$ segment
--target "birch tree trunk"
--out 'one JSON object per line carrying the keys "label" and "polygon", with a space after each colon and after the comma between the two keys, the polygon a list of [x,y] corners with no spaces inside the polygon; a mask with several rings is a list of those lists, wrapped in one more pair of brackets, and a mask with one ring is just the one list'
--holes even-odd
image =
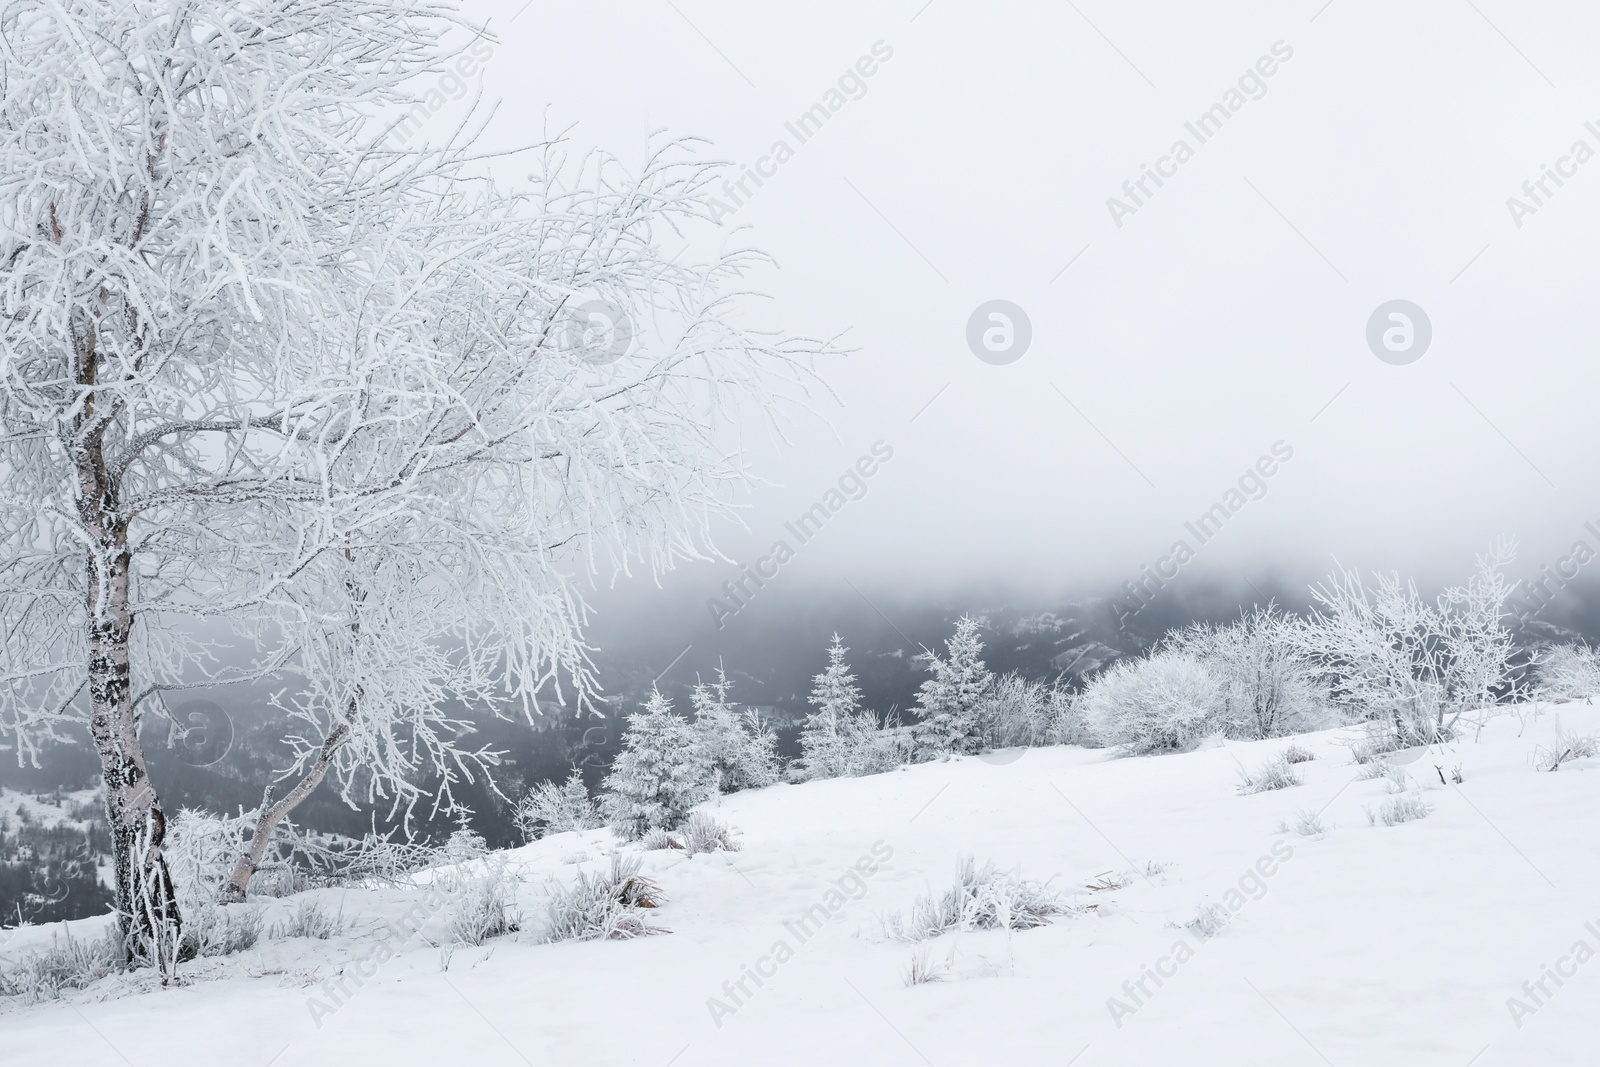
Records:
{"label": "birch tree trunk", "polygon": [[[181,932],[181,918],[162,850],[166,819],[147,771],[134,713],[130,653],[133,619],[130,603],[132,556],[127,539],[127,520],[119,508],[115,485],[108,475],[103,446],[105,422],[98,419],[92,393],[78,421],[74,463],[77,473],[79,518],[93,539],[86,556],[87,681],[90,700],[90,732],[101,764],[113,847],[116,905],[122,930],[131,949],[145,941],[164,962],[163,946],[176,946]],[[92,335],[81,344],[77,360],[80,384],[93,387],[97,370]]]}

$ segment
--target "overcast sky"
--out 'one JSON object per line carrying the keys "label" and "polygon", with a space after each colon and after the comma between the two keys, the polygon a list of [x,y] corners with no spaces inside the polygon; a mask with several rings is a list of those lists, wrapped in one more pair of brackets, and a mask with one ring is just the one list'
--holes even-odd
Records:
{"label": "overcast sky", "polygon": [[[1575,146],[1600,153],[1600,10],[1575,3],[1528,6],[1497,1],[1188,4],[993,2],[745,4],[655,0],[626,4],[499,0],[469,6],[501,36],[483,90],[502,102],[491,137],[505,143],[536,137],[543,122],[577,124],[573,140],[637,159],[649,129],[708,137],[717,156],[754,167],[781,139],[794,151],[733,216],[780,267],[761,278],[774,320],[801,334],[845,336],[859,351],[827,372],[839,399],[793,432],[794,448],[758,448],[757,470],[774,484],[752,498],[748,533],[727,532],[724,548],[745,562],[758,556],[880,439],[894,454],[784,569],[784,582],[845,575],[866,586],[939,589],[973,578],[1066,589],[1120,583],[1185,539],[1198,549],[1185,573],[1316,573],[1330,560],[1455,579],[1496,534],[1520,537],[1524,572],[1561,557],[1600,515],[1594,414],[1600,163]],[[1013,363],[983,362],[968,344],[969,318],[989,300],[1011,301],[1031,322],[1032,343]],[[1396,299],[1420,307],[1433,336],[1418,359],[1416,315],[1387,363],[1368,345],[1369,318]],[[1184,526],[1221,501],[1277,442],[1282,460],[1203,546]],[[818,103],[836,106],[803,143],[788,126]]]}

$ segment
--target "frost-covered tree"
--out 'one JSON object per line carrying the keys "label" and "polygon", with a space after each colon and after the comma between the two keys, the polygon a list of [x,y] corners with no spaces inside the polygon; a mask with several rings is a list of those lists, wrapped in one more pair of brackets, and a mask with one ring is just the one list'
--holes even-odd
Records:
{"label": "frost-covered tree", "polygon": [[828,664],[824,671],[814,676],[813,688],[808,700],[816,709],[803,724],[800,737],[803,767],[808,778],[819,779],[859,774],[860,756],[877,724],[860,706],[861,692],[845,657],[849,652],[836,632],[828,651]]}
{"label": "frost-covered tree", "polygon": [[702,756],[714,772],[720,793],[728,793],[767,786],[777,782],[779,775],[779,760],[774,732],[750,709],[740,711],[727,699],[733,685],[719,666],[717,683],[697,683],[691,692],[691,704],[695,714],[692,729]]}
{"label": "frost-covered tree", "polygon": [[139,741],[139,722],[177,689],[277,674],[298,733],[230,883],[237,898],[276,823],[330,775],[348,804],[385,800],[408,811],[431,780],[448,807],[450,782],[493,766],[446,707],[486,705],[531,716],[542,685],[589,686],[581,584],[597,569],[662,567],[710,552],[705,536],[743,475],[719,435],[734,410],[771,410],[820,346],[737,327],[745,275],[760,257],[735,250],[705,261],[664,251],[663,236],[708,223],[708,194],[721,175],[685,142],[659,145],[636,173],[599,155],[569,161],[550,143],[532,159],[530,185],[509,190],[487,180],[468,135],[396,148],[388,134],[425,88],[483,36],[444,4],[409,0],[15,0],[0,6],[0,624],[4,624],[0,725],[24,760],[86,720],[106,782],[120,914],[149,933],[180,923],[161,852],[165,817]]}
{"label": "frost-covered tree", "polygon": [[624,839],[637,840],[652,829],[675,830],[684,823],[692,808],[717,794],[717,775],[703,754],[689,722],[672,712],[670,701],[657,690],[653,690],[643,710],[630,716],[621,751],[613,763],[611,772],[606,778],[599,806],[609,825]]}
{"label": "frost-covered tree", "polygon": [[1243,615],[1238,622],[1226,625],[1196,624],[1173,633],[1163,642],[1167,647],[1196,656],[1221,683],[1224,701],[1223,726],[1231,737],[1267,738],[1322,728],[1331,711],[1325,687],[1316,677],[1315,666],[1295,637],[1298,621],[1270,604]]}
{"label": "frost-covered tree", "polygon": [[1132,755],[1182,751],[1222,728],[1225,699],[1223,683],[1195,656],[1175,649],[1159,648],[1145,658],[1119,660],[1087,685],[1078,702],[1083,718],[1104,745],[1121,747]]}
{"label": "frost-covered tree", "polygon": [[926,653],[930,677],[922,683],[914,711],[920,719],[913,729],[919,752],[925,758],[952,753],[970,753],[982,750],[985,732],[981,714],[985,695],[994,678],[980,659],[983,649],[978,620],[964,614],[958,621],[955,633],[947,642],[945,657],[933,652]]}
{"label": "frost-covered tree", "polygon": [[1404,745],[1428,744],[1448,737],[1459,715],[1511,697],[1523,684],[1511,633],[1504,627],[1511,587],[1504,570],[1514,558],[1514,544],[1500,543],[1478,559],[1476,571],[1465,586],[1449,588],[1432,605],[1423,599],[1414,583],[1395,574],[1379,575],[1370,589],[1357,571],[1340,567],[1327,581],[1311,589],[1316,602],[1309,622],[1296,631],[1296,639],[1330,687],[1335,701],[1354,718],[1375,721],[1388,730],[1391,741]]}
{"label": "frost-covered tree", "polygon": [[985,732],[985,745],[992,748],[1065,744],[1093,746],[1095,739],[1083,721],[1072,692],[1062,685],[1031,681],[1014,672],[995,678],[986,693],[979,717]]}
{"label": "frost-covered tree", "polygon": [[602,825],[596,806],[589,794],[580,771],[574,768],[565,783],[558,785],[552,781],[544,781],[535,785],[517,806],[514,817],[517,826],[529,841],[557,833],[594,829]]}

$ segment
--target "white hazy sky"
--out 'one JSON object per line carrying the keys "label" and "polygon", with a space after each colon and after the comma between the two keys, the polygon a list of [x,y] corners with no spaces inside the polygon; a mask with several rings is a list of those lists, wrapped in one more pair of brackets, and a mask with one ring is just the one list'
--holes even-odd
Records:
{"label": "white hazy sky", "polygon": [[[878,438],[895,456],[791,565],[795,574],[933,586],[976,577],[1064,587],[1119,581],[1157,558],[1277,440],[1295,455],[1192,564],[1213,573],[1322,570],[1328,558],[1440,577],[1460,575],[1495,534],[1520,536],[1524,571],[1557,558],[1599,514],[1595,413],[1600,158],[1586,162],[1518,228],[1506,202],[1583,139],[1598,152],[1600,9],[1576,3],[1514,4],[1501,0],[1258,3],[962,2],[747,4],[685,0],[610,3],[497,0],[468,5],[501,36],[483,90],[502,103],[490,136],[509,144],[575,122],[574,141],[636,159],[651,128],[707,137],[719,158],[755,163],[880,40],[894,54],[736,215],[780,267],[761,279],[775,320],[800,333],[846,336],[860,351],[828,373],[839,398],[785,450],[759,445],[756,468],[774,484],[753,497],[748,530],[722,539],[734,557],[752,559]],[[1018,303],[1032,320],[1033,344],[1015,364],[989,366],[967,349],[966,321],[978,304],[997,297]],[[1432,320],[1432,345],[1418,363],[1389,366],[1368,350],[1365,323],[1380,303],[1413,300]],[[1206,144],[1185,129],[1278,42],[1293,54]],[[1183,137],[1196,151],[1137,213],[1114,225],[1106,200]]]}

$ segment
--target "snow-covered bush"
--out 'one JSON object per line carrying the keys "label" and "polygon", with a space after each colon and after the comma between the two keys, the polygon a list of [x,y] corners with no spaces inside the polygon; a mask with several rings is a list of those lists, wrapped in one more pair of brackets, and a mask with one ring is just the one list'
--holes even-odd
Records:
{"label": "snow-covered bush", "polygon": [[194,909],[216,901],[231,872],[239,850],[249,833],[248,820],[241,817],[226,817],[191,808],[179,810],[169,821],[163,850],[173,881],[175,893],[186,917]]}
{"label": "snow-covered bush", "polygon": [[1246,771],[1243,767],[1239,768],[1240,783],[1238,789],[1238,794],[1245,795],[1282,789],[1303,784],[1299,774],[1289,762],[1280,756],[1266,763],[1254,771]]}
{"label": "snow-covered bush", "polygon": [[692,730],[702,758],[715,773],[718,790],[723,793],[766,787],[779,779],[779,762],[774,732],[749,708],[740,714],[726,699],[732,685],[719,667],[717,684],[698,683],[692,691],[691,702],[695,714]]}
{"label": "snow-covered bush", "polygon": [[970,615],[963,615],[958,621],[955,633],[947,642],[945,657],[930,651],[925,656],[930,677],[921,684],[914,712],[919,718],[913,729],[919,758],[930,759],[949,754],[968,754],[983,751],[985,728],[981,715],[985,697],[994,679],[980,658],[984,647],[978,634],[979,622]]}
{"label": "snow-covered bush", "polygon": [[1290,764],[1295,764],[1313,761],[1317,758],[1311,750],[1297,743],[1291,743],[1280,754],[1282,759]]}
{"label": "snow-covered bush", "polygon": [[978,715],[984,729],[983,743],[988,748],[1047,745],[1051,722],[1050,688],[1036,682],[1032,682],[1013,672],[995,678],[984,696]]}
{"label": "snow-covered bush", "polygon": [[654,828],[670,830],[680,827],[695,806],[717,794],[716,770],[707,761],[690,725],[671,711],[670,701],[654,689],[643,711],[630,716],[622,747],[605,782],[599,806],[608,824],[622,838],[635,841]]}
{"label": "snow-covered bush", "polygon": [[59,941],[53,933],[50,948],[29,952],[14,964],[0,966],[0,997],[20,997],[26,1005],[58,997],[65,989],[83,989],[99,979],[127,970],[128,950],[117,924],[110,924],[100,937],[76,940],[68,929]]}
{"label": "snow-covered bush", "polygon": [[560,786],[551,781],[540,782],[533,787],[518,805],[514,814],[516,824],[527,840],[531,841],[551,834],[596,829],[603,825],[598,809],[590,797],[580,772],[574,768],[565,783]]}
{"label": "snow-covered bush", "polygon": [[1356,776],[1356,781],[1371,780],[1387,777],[1391,766],[1384,760],[1375,758],[1360,763],[1360,769]]}
{"label": "snow-covered bush", "polygon": [[1403,793],[1384,800],[1375,813],[1371,808],[1366,811],[1370,825],[1376,826],[1379,821],[1390,827],[1426,817],[1433,810],[1420,796],[1410,793]]}
{"label": "snow-covered bush", "polygon": [[1231,915],[1225,908],[1215,903],[1208,903],[1201,906],[1194,917],[1181,925],[1203,941],[1208,940],[1217,935],[1231,921]]}
{"label": "snow-covered bush", "polygon": [[546,909],[546,925],[540,941],[551,943],[569,940],[618,940],[669,932],[647,922],[643,911],[657,908],[666,900],[658,884],[640,873],[640,858],[612,855],[609,871],[580,872],[570,885],[552,883]]}
{"label": "snow-covered bush", "polygon": [[213,901],[185,910],[180,959],[229,955],[252,948],[260,939],[265,925],[264,908],[250,905],[221,905]]}
{"label": "snow-covered bush", "polygon": [[646,851],[673,850],[683,851],[690,856],[718,851],[739,851],[742,847],[730,828],[705,812],[696,811],[690,814],[681,831],[675,833],[661,829],[651,829],[641,840],[641,848]]}
{"label": "snow-covered bush", "polygon": [[1523,683],[1511,634],[1504,626],[1511,587],[1504,571],[1514,557],[1514,546],[1503,542],[1478,559],[1476,571],[1465,586],[1448,589],[1431,605],[1424,601],[1413,583],[1394,574],[1380,575],[1370,590],[1355,571],[1342,568],[1312,590],[1316,603],[1310,619],[1293,630],[1294,640],[1314,664],[1317,674],[1330,686],[1334,700],[1353,718],[1378,721],[1399,748],[1448,739],[1459,715],[1515,696]]}
{"label": "snow-covered bush", "polygon": [[1055,685],[1048,688],[1046,716],[1048,724],[1044,743],[1054,745],[1075,745],[1085,747],[1099,747],[1102,743],[1086,720],[1078,695],[1062,685]]}
{"label": "snow-covered bush", "polygon": [[954,964],[954,945],[944,961],[933,960],[927,948],[920,949],[914,953],[902,974],[904,985],[915,986],[943,981],[952,969]]}
{"label": "snow-covered bush", "polygon": [[273,939],[304,938],[325,940],[340,936],[346,931],[348,921],[344,914],[342,903],[337,910],[330,910],[325,902],[314,899],[305,899],[289,910],[283,920],[272,927],[270,935]]}
{"label": "snow-covered bush", "polygon": [[1158,649],[1144,659],[1122,659],[1092,680],[1077,700],[1083,716],[1103,744],[1119,746],[1131,754],[1183,751],[1221,728],[1225,706],[1223,687],[1218,678],[1196,657],[1171,649]]}
{"label": "snow-covered bush", "polygon": [[487,869],[458,879],[450,888],[451,899],[447,914],[447,925],[453,942],[480,946],[490,939],[517,932],[521,925],[521,914],[516,905],[516,879],[503,864],[489,864]]}
{"label": "snow-covered bush", "polygon": [[1545,651],[1536,668],[1537,683],[1540,694],[1556,700],[1576,700],[1600,696],[1600,653],[1586,645],[1556,645]]}
{"label": "snow-covered bush", "polygon": [[970,856],[960,859],[957,882],[938,897],[928,894],[914,901],[909,913],[885,916],[881,921],[885,936],[893,940],[916,942],[932,939],[950,930],[1029,929],[1048,924],[1052,916],[1066,913],[1069,909],[1057,894],[1041,883],[1021,880],[1011,873],[999,871],[991,860],[980,871]]}
{"label": "snow-covered bush", "polygon": [[1555,744],[1548,748],[1541,747],[1535,750],[1534,761],[1538,770],[1546,772],[1555,772],[1565,763],[1574,760],[1592,758],[1600,754],[1600,739],[1593,735],[1580,735],[1575,732],[1561,732]]}
{"label": "snow-covered bush", "polygon": [[1224,702],[1223,725],[1230,736],[1253,740],[1315,730],[1325,725],[1331,713],[1325,687],[1318,681],[1312,661],[1294,636],[1297,622],[1270,605],[1243,616],[1238,622],[1222,626],[1196,624],[1171,634],[1164,643],[1171,649],[1194,656],[1222,682]]}
{"label": "snow-covered bush", "polygon": [[1326,832],[1327,828],[1323,822],[1319,812],[1313,809],[1305,808],[1297,811],[1292,825],[1286,821],[1280,825],[1279,832],[1286,833],[1292,831],[1301,836],[1312,836]]}

